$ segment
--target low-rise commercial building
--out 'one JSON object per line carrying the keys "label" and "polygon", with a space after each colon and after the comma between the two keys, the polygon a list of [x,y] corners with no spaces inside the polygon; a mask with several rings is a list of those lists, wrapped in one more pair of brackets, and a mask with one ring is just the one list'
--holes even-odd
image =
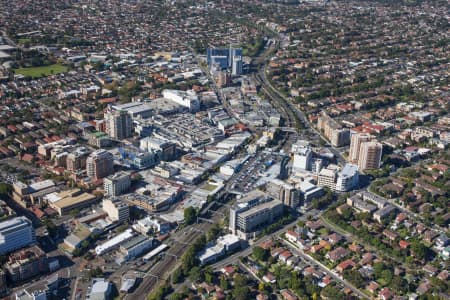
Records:
{"label": "low-rise commercial building", "polygon": [[163,97],[189,109],[189,111],[193,112],[197,112],[200,108],[200,102],[195,92],[195,91],[190,90],[192,91],[171,90],[167,89],[162,92]]}
{"label": "low-rise commercial building", "polygon": [[97,255],[101,255],[119,247],[122,244],[131,239],[134,235],[132,229],[128,229],[123,232],[110,239],[103,243],[99,245],[95,248],[95,251]]}
{"label": "low-rise commercial building", "polygon": [[163,234],[169,232],[171,228],[171,224],[168,222],[157,218],[153,218],[149,216],[139,220],[133,225],[133,229],[145,235],[152,231],[157,232]]}
{"label": "low-rise commercial building", "polygon": [[64,245],[65,249],[71,252],[79,248],[83,242],[84,241],[88,241],[92,233],[88,226],[86,224],[80,223],[75,229],[75,230],[64,239]]}
{"label": "low-rise commercial building", "polygon": [[229,234],[219,237],[214,245],[208,247],[199,253],[198,258],[201,264],[205,264],[216,261],[219,258],[225,254],[233,251],[240,248],[240,240],[238,236]]}
{"label": "low-rise commercial building", "polygon": [[28,207],[32,205],[40,203],[41,199],[46,195],[50,193],[54,192],[58,190],[58,188],[53,180],[45,180],[28,185],[22,182],[18,181],[13,184],[12,196],[14,200],[24,207]]}
{"label": "low-rise commercial building", "polygon": [[137,257],[148,251],[154,247],[156,243],[155,240],[151,239],[146,236],[141,234],[134,237],[121,245],[119,248],[122,255],[122,259],[125,261],[136,258]]}
{"label": "low-rise commercial building", "polygon": [[157,152],[159,157],[159,160],[164,161],[169,161],[175,158],[176,150],[176,146],[175,144],[158,138],[151,137],[147,137],[140,140],[140,149],[144,151],[151,152]]}
{"label": "low-rise commercial building", "polygon": [[70,211],[83,208],[89,206],[97,200],[96,196],[92,194],[84,192],[79,189],[70,189],[57,193],[53,193],[44,197],[50,207],[56,210],[60,216],[70,213]]}

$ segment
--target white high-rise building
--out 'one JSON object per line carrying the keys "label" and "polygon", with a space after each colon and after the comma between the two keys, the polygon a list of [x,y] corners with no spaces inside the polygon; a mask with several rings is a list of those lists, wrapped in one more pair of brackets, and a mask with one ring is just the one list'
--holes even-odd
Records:
{"label": "white high-rise building", "polygon": [[293,169],[294,170],[311,170],[312,154],[312,152],[310,148],[303,148],[298,152],[294,154]]}
{"label": "white high-rise building", "polygon": [[35,231],[33,227],[32,223],[27,217],[21,216],[4,221],[0,223],[0,255],[6,254],[10,252],[27,246],[36,243]]}
{"label": "white high-rise building", "polygon": [[359,154],[358,163],[358,167],[360,171],[364,171],[370,169],[377,169],[380,167],[382,154],[382,144],[376,141],[372,141],[368,142],[361,143]]}
{"label": "white high-rise building", "polygon": [[133,122],[131,115],[127,111],[123,110],[114,110],[110,109],[105,113],[106,131],[107,133],[112,139],[121,140],[128,138],[132,136]]}
{"label": "white high-rise building", "polygon": [[105,195],[110,196],[116,196],[120,195],[125,192],[130,188],[131,184],[131,179],[129,174],[125,172],[119,172],[105,178],[104,181],[104,185]]}
{"label": "white high-rise building", "polygon": [[242,57],[240,56],[233,56],[232,61],[232,75],[234,76],[238,76],[242,74],[243,70],[243,64]]}
{"label": "white high-rise building", "polygon": [[345,192],[349,191],[355,188],[359,185],[359,178],[358,167],[355,165],[350,164],[346,164],[343,168],[338,174],[337,180],[336,183],[336,191]]}
{"label": "white high-rise building", "polygon": [[360,148],[362,143],[370,141],[373,137],[369,134],[365,133],[356,133],[351,135],[351,140],[350,144],[348,160],[350,163],[354,163],[357,164],[359,159]]}
{"label": "white high-rise building", "polygon": [[312,161],[312,151],[308,141],[297,141],[296,143],[292,145],[291,150],[292,151],[294,156],[293,161],[293,166],[292,166],[294,173],[295,171],[306,170],[311,170],[312,166],[311,167]]}
{"label": "white high-rise building", "polygon": [[315,174],[319,174],[323,166],[323,160],[319,158],[317,158],[312,160],[311,169],[311,171]]}
{"label": "white high-rise building", "polygon": [[113,155],[109,152],[103,149],[99,149],[88,156],[86,163],[86,167],[87,175],[93,179],[96,180],[103,178],[113,173],[114,169],[113,165],[114,161]]}

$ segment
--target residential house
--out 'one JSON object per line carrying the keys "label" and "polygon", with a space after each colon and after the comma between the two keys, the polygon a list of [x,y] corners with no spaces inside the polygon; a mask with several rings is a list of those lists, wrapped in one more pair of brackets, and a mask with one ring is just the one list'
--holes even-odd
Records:
{"label": "residential house", "polygon": [[341,247],[339,247],[334,250],[331,251],[326,254],[326,258],[333,262],[336,262],[346,257],[349,253],[349,251]]}

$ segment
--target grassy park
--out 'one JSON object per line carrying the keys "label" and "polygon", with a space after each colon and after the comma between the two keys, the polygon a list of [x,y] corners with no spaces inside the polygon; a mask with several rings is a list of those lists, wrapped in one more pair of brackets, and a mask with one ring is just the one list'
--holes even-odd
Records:
{"label": "grassy park", "polygon": [[52,65],[36,67],[20,68],[13,70],[17,74],[21,74],[25,76],[29,76],[33,78],[38,78],[60,73],[66,72],[69,68],[65,66],[60,64],[54,64]]}

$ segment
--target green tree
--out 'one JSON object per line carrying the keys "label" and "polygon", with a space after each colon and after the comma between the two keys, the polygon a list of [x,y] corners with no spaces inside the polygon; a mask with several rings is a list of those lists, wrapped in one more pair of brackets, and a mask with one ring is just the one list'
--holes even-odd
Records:
{"label": "green tree", "polygon": [[43,223],[45,225],[48,232],[51,237],[55,237],[57,235],[58,229],[56,225],[53,221],[49,219],[45,219]]}
{"label": "green tree", "polygon": [[191,207],[188,207],[184,209],[184,218],[185,224],[189,225],[193,224],[196,220],[197,216],[197,212],[195,208]]}
{"label": "green tree", "polygon": [[382,262],[378,262],[374,264],[373,268],[374,270],[374,274],[376,278],[380,278],[383,270],[385,270],[386,266]]}
{"label": "green tree", "polygon": [[183,274],[181,268],[176,268],[173,272],[171,276],[171,280],[172,284],[176,284],[182,282],[183,278]]}
{"label": "green tree", "polygon": [[89,241],[87,240],[83,240],[81,243],[81,248],[83,249],[87,249],[89,246]]}
{"label": "green tree", "polygon": [[414,257],[420,260],[426,259],[428,257],[429,253],[429,248],[428,248],[420,242],[416,241],[413,241],[411,245],[411,249],[414,255]]}
{"label": "green tree", "polygon": [[334,287],[330,285],[328,285],[322,290],[321,294],[324,298],[332,300],[346,299],[345,294],[344,294],[340,291]]}
{"label": "green tree", "polygon": [[267,260],[269,256],[269,251],[261,247],[257,246],[256,245],[253,249],[253,253],[252,254],[254,258],[260,261],[267,261]]}
{"label": "green tree", "polygon": [[347,270],[345,271],[344,271],[343,275],[346,280],[348,280],[353,283],[356,287],[360,288],[363,286],[364,286],[365,281],[361,274],[356,270]]}
{"label": "green tree", "polygon": [[193,282],[200,282],[204,280],[204,274],[201,269],[200,267],[196,266],[189,271],[189,279]]}
{"label": "green tree", "polygon": [[212,266],[206,266],[203,271],[204,275],[204,279],[208,284],[212,284],[214,280],[214,273],[211,267]]}
{"label": "green tree", "polygon": [[196,257],[195,253],[196,253],[192,246],[185,252],[185,253],[182,257],[182,268],[184,275],[188,275],[191,268],[196,265]]}
{"label": "green tree", "polygon": [[208,231],[207,236],[207,241],[211,241],[216,239],[220,234],[221,230],[221,228],[219,224],[215,223],[212,228]]}
{"label": "green tree", "polygon": [[89,272],[89,277],[92,278],[98,277],[103,275],[103,272],[101,268],[99,267],[94,268],[96,269],[91,269]]}
{"label": "green tree", "polygon": [[250,291],[247,285],[247,278],[244,276],[239,274],[235,276],[234,281],[234,287],[232,291],[233,299],[240,300],[244,300],[249,299],[250,293]]}
{"label": "green tree", "polygon": [[172,289],[170,285],[166,284],[156,289],[158,290],[153,291],[148,297],[149,300],[164,300],[165,296],[169,294],[170,293]]}
{"label": "green tree", "polygon": [[383,279],[386,283],[388,285],[390,284],[393,278],[393,275],[391,270],[387,269],[386,269],[381,272],[381,279]]}
{"label": "green tree", "polygon": [[12,186],[10,184],[4,183],[2,183],[4,182],[0,183],[0,196],[5,196],[10,194],[12,190]]}
{"label": "green tree", "polygon": [[407,281],[403,278],[399,276],[394,276],[391,282],[391,288],[396,291],[407,292],[408,290],[408,285]]}
{"label": "green tree", "polygon": [[221,289],[223,289],[225,291],[229,289],[230,287],[230,285],[228,281],[225,277],[221,277],[220,280],[220,285]]}
{"label": "green tree", "polygon": [[183,300],[185,297],[185,295],[181,293],[174,293],[170,295],[169,299],[172,300]]}

